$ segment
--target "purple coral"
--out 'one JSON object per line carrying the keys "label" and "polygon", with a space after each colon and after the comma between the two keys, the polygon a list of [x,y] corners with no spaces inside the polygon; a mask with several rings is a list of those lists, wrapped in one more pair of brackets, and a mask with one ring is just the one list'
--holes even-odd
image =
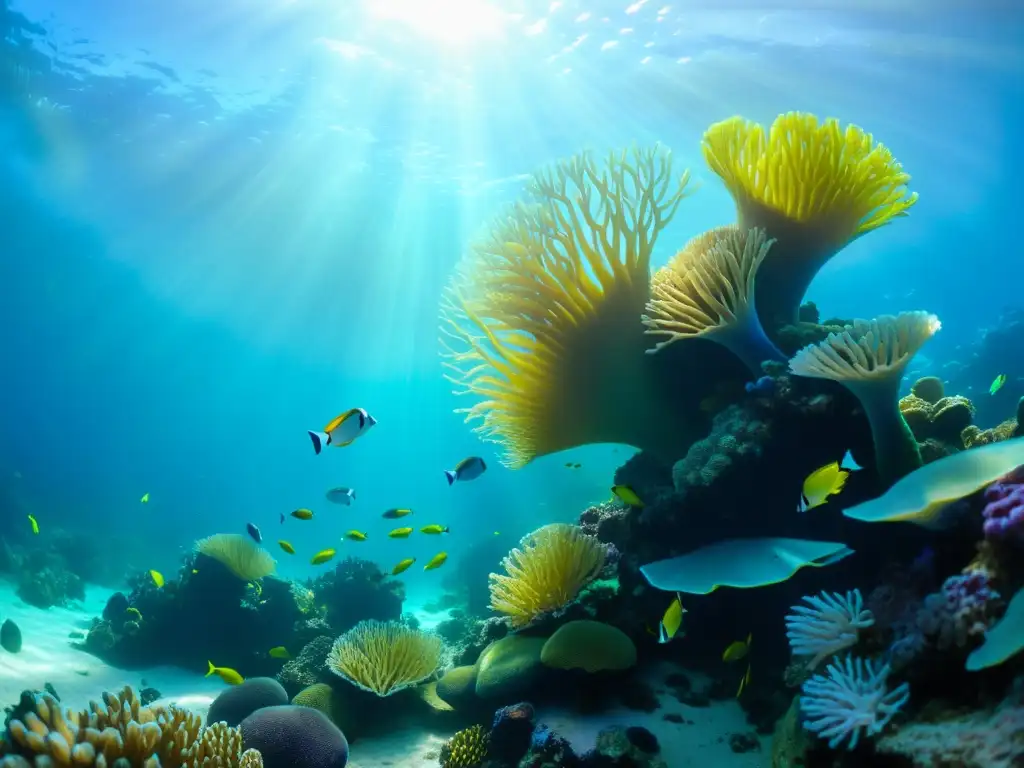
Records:
{"label": "purple coral", "polygon": [[972,570],[965,573],[951,576],[944,582],[940,591],[925,598],[924,604],[917,616],[917,625],[924,635],[934,639],[938,648],[944,650],[956,647],[965,647],[972,638],[982,636],[993,621],[993,610],[1000,598],[999,593],[991,587],[989,574],[983,570]]}
{"label": "purple coral", "polygon": [[1011,536],[1024,537],[1024,483],[997,482],[988,487],[985,493],[986,505],[983,510],[985,536],[991,540]]}

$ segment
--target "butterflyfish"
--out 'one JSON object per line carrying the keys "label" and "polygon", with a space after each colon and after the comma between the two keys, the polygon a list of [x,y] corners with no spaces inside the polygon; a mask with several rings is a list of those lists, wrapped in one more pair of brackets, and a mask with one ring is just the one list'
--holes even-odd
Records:
{"label": "butterflyfish", "polygon": [[336,487],[327,491],[325,495],[327,500],[335,504],[346,506],[350,506],[356,497],[355,490],[345,487]]}
{"label": "butterflyfish", "polygon": [[308,431],[315,453],[320,454],[324,447],[331,445],[338,447],[344,447],[350,445],[354,440],[368,432],[378,422],[363,408],[353,408],[337,416],[326,425],[322,432]]}
{"label": "butterflyfish", "polygon": [[449,531],[449,527],[435,524],[431,524],[423,527],[419,530],[423,533],[430,535],[436,535],[450,532]]}
{"label": "butterflyfish", "polygon": [[268,655],[273,658],[286,660],[292,658],[286,647],[282,646],[277,646],[269,650]]}
{"label": "butterflyfish", "polygon": [[387,519],[399,519],[408,515],[412,514],[412,510],[405,508],[395,508],[385,511],[381,516]]}
{"label": "butterflyfish", "polygon": [[367,540],[367,534],[363,532],[354,529],[349,531],[345,534],[345,538],[355,541],[363,541]]}
{"label": "butterflyfish", "polygon": [[403,527],[401,528],[397,528],[389,532],[388,535],[391,538],[406,538],[412,533],[414,529],[410,527]]}
{"label": "butterflyfish", "polygon": [[441,552],[430,559],[424,567],[423,571],[432,570],[440,567],[445,563],[448,558],[447,552]]}
{"label": "butterflyfish", "polygon": [[823,466],[809,474],[804,482],[798,506],[798,511],[803,513],[825,504],[829,497],[841,492],[851,472],[861,469],[853,459],[851,454],[848,450],[841,462],[832,462]]}
{"label": "butterflyfish", "polygon": [[630,486],[624,485],[616,485],[611,488],[612,494],[626,504],[632,507],[642,508],[645,505],[636,492]]}
{"label": "butterflyfish", "polygon": [[148,492],[144,493],[139,502],[145,504],[149,503],[150,498],[150,494]]}
{"label": "butterflyfish", "polygon": [[686,610],[681,603],[681,597],[677,594],[665,611],[659,626],[658,639],[659,643],[668,643],[678,634],[682,624],[682,618]]}
{"label": "butterflyfish", "polygon": [[215,674],[223,681],[230,685],[239,685],[245,680],[237,671],[231,668],[215,666],[212,661],[208,661],[208,671],[205,676],[208,677]]}
{"label": "butterflyfish", "polygon": [[278,543],[281,549],[285,552],[289,554],[295,554],[295,550],[292,544],[285,540],[279,540]]}
{"label": "butterflyfish", "polygon": [[27,517],[33,534],[38,535],[39,533],[39,527],[38,523],[36,519],[32,514],[28,514]]}
{"label": "butterflyfish", "polygon": [[336,550],[332,548],[327,548],[315,554],[310,561],[312,565],[319,565],[327,562],[335,556]]}
{"label": "butterflyfish", "polygon": [[478,457],[470,457],[463,460],[457,464],[454,470],[445,470],[445,475],[450,486],[457,482],[467,482],[475,479],[481,476],[487,469],[486,464],[482,458]]}
{"label": "butterflyfish", "polygon": [[161,588],[164,586],[165,582],[164,576],[159,572],[155,570],[150,570],[149,574],[154,584],[157,588]]}
{"label": "butterflyfish", "polygon": [[990,395],[994,395],[1005,385],[1007,378],[1005,374],[999,374],[993,381],[989,389]]}
{"label": "butterflyfish", "polygon": [[745,641],[734,641],[723,651],[722,660],[726,662],[731,662],[740,661],[748,655],[750,649],[750,645],[752,641],[752,633],[748,633],[748,636]]}
{"label": "butterflyfish", "polygon": [[416,562],[416,558],[406,558],[397,563],[391,571],[391,575],[396,575],[400,574],[409,568],[413,564]]}
{"label": "butterflyfish", "polygon": [[290,513],[292,517],[301,520],[307,521],[313,518],[314,515],[312,511],[306,508],[297,509]]}

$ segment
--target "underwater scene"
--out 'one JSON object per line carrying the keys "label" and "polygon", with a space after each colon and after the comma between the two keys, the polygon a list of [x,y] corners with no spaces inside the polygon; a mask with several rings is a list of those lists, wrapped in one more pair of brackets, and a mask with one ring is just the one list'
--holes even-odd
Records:
{"label": "underwater scene", "polygon": [[1,0],[0,5],[0,383],[0,768],[1022,768],[1024,761],[1024,276],[1019,233],[1024,11],[1004,1],[755,0]]}

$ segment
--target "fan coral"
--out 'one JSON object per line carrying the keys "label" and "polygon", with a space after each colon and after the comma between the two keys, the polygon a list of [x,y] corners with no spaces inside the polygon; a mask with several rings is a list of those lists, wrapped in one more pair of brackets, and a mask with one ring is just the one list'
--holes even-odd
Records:
{"label": "fan coral", "polygon": [[886,685],[890,669],[886,663],[878,667],[869,660],[847,658],[844,662],[830,663],[826,669],[826,675],[817,674],[803,684],[800,706],[806,719],[805,727],[827,741],[832,750],[848,739],[847,749],[854,750],[862,735],[873,736],[881,732],[909,698],[909,686],[905,682],[889,692]]}
{"label": "fan coral", "polygon": [[475,768],[481,765],[487,756],[488,748],[488,732],[480,725],[475,725],[458,732],[442,746],[440,754],[440,765],[444,768]]}
{"label": "fan coral", "polygon": [[542,615],[562,608],[575,598],[583,587],[596,578],[605,564],[608,549],[594,537],[586,535],[576,526],[564,524],[550,524],[530,533],[522,539],[518,548],[512,550],[501,562],[507,574],[490,574],[491,608],[508,616],[516,629],[528,625]]}
{"label": "fan coral", "polygon": [[274,572],[276,563],[272,556],[264,549],[258,546],[249,538],[240,534],[216,534],[199,540],[195,544],[196,551],[221,563],[233,574],[244,581],[252,581],[263,578]]}
{"label": "fan coral", "polygon": [[806,668],[813,668],[824,659],[857,643],[859,630],[870,627],[875,623],[871,611],[863,609],[863,600],[860,591],[856,589],[843,594],[823,592],[816,596],[806,596],[802,598],[808,605],[796,605],[791,608],[792,613],[786,616],[787,636],[794,656],[812,656]]}
{"label": "fan coral", "polygon": [[766,360],[783,360],[784,356],[766,337],[753,305],[756,272],[773,244],[761,229],[745,231],[729,226],[711,230],[694,238],[663,268],[656,273],[651,285],[651,297],[643,320],[649,334],[669,337],[647,352],[655,352],[680,339],[703,337],[719,343],[737,355],[755,375],[761,373],[761,363]]}
{"label": "fan coral", "polygon": [[888,485],[921,465],[922,461],[917,442],[898,408],[900,381],[907,365],[920,348],[941,326],[936,316],[923,312],[910,312],[894,316],[883,316],[870,321],[856,320],[841,333],[830,334],[822,344],[805,347],[790,360],[790,370],[797,375],[839,381],[861,401],[871,427],[874,442],[876,467],[881,478]]}
{"label": "fan coral", "polygon": [[821,266],[852,240],[905,214],[917,199],[905,186],[910,179],[888,149],[858,127],[850,125],[843,130],[836,119],[819,120],[813,115],[792,112],[778,116],[769,129],[736,116],[710,126],[703,137],[703,154],[710,168],[722,179],[736,203],[739,229],[761,228],[778,241],[761,267],[757,281],[756,306],[763,323],[793,322],[806,289]]}
{"label": "fan coral", "polygon": [[996,483],[988,487],[985,493],[986,504],[982,512],[984,519],[984,533],[987,538],[996,539],[1009,535],[1017,537],[1024,535],[1024,483]]}
{"label": "fan coral", "polygon": [[411,628],[399,622],[367,620],[358,624],[335,641],[327,660],[328,667],[335,673],[360,688],[384,697],[421,682],[435,672],[441,661],[442,641],[438,636]]}
{"label": "fan coral", "polygon": [[93,766],[114,765],[135,768],[159,768],[165,766],[177,768],[259,768],[263,765],[259,752],[251,750],[243,754],[241,733],[236,729],[219,722],[202,730],[200,717],[174,707],[142,707],[132,688],[126,687],[118,695],[103,693],[103,705],[92,702],[89,710],[76,713],[69,710],[61,712],[57,700],[49,694],[35,695],[33,711],[9,721],[8,728],[15,754],[0,760],[2,768],[61,765]]}
{"label": "fan coral", "polygon": [[672,219],[685,195],[689,174],[673,175],[671,153],[660,147],[611,153],[602,165],[585,152],[535,174],[524,197],[493,222],[489,233],[475,245],[446,291],[442,304],[442,343],[448,377],[462,394],[476,398],[477,403],[461,411],[484,439],[504,445],[506,465],[519,468],[535,458],[573,446],[597,442],[622,442],[645,448],[676,449],[686,438],[680,432],[682,421],[665,430],[662,407],[675,408],[653,392],[650,412],[638,413],[651,391],[650,370],[640,318],[648,298],[651,254],[659,234]]}
{"label": "fan coral", "polygon": [[973,638],[981,638],[994,620],[993,612],[1000,600],[1000,594],[991,587],[988,574],[980,569],[952,576],[944,582],[940,591],[925,598],[924,604],[917,616],[917,625],[923,634],[933,640],[939,649],[964,648]]}

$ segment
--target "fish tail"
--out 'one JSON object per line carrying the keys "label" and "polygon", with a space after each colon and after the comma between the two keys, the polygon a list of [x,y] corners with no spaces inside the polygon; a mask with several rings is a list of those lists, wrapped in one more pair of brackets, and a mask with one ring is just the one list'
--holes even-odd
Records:
{"label": "fish tail", "polygon": [[840,464],[840,469],[845,469],[852,472],[861,470],[862,468],[854,459],[850,450],[847,450]]}
{"label": "fish tail", "polygon": [[330,445],[331,439],[329,434],[312,431],[307,431],[308,434],[312,442],[315,453],[319,455],[325,446]]}
{"label": "fish tail", "polygon": [[214,665],[213,666],[212,661],[208,661],[208,671],[205,676],[205,677],[209,677],[211,675],[215,673],[216,669]]}
{"label": "fish tail", "polygon": [[447,470],[444,472],[450,487],[456,481],[457,477],[457,473],[454,471]]}

